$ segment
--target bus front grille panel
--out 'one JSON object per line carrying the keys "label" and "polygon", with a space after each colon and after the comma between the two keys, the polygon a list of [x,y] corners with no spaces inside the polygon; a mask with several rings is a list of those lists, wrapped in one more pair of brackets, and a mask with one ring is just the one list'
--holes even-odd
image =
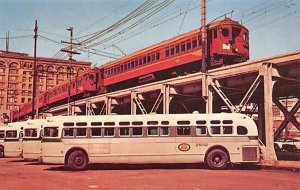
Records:
{"label": "bus front grille panel", "polygon": [[242,147],[243,162],[244,161],[257,161],[257,147]]}

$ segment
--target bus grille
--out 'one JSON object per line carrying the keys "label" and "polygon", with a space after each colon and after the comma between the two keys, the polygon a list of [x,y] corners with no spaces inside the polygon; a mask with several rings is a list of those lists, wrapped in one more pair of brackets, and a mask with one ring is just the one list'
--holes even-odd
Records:
{"label": "bus grille", "polygon": [[243,162],[244,161],[257,161],[257,147],[242,147]]}

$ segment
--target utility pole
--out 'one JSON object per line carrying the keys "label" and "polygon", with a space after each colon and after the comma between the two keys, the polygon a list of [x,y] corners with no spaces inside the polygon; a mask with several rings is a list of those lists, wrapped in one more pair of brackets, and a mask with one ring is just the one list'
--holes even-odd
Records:
{"label": "utility pole", "polygon": [[[36,57],[37,41],[37,36],[38,38],[37,31],[38,31],[37,20],[35,20],[34,37],[34,59],[33,76],[33,86],[32,103],[32,119],[36,118],[35,117],[34,111],[34,107],[36,95],[36,75],[37,77],[36,68],[36,64],[37,66],[36,60],[37,62]],[[38,104],[37,107],[38,109]]]}
{"label": "utility pole", "polygon": [[64,48],[60,50],[63,52],[64,52],[68,53],[69,57],[69,61],[68,74],[68,79],[69,83],[68,88],[68,108],[67,113],[68,111],[68,116],[71,115],[70,103],[71,89],[71,67],[73,59],[73,54],[80,54],[79,52],[73,51],[73,45],[82,45],[78,43],[73,43],[73,27],[71,27],[66,30],[70,32],[70,40],[69,42],[61,41],[62,43],[66,43],[70,45],[70,48],[68,49]]}
{"label": "utility pole", "polygon": [[7,34],[6,32],[6,52],[10,51],[9,50],[9,30]]}
{"label": "utility pole", "polygon": [[202,9],[201,18],[201,33],[202,51],[202,55],[201,70],[202,74],[203,72],[202,79],[202,96],[206,102],[206,112],[208,112],[208,105],[207,107],[208,102],[207,101],[208,97],[207,78],[206,72],[207,56],[207,35],[206,16],[206,0],[202,0],[202,6],[201,11]]}

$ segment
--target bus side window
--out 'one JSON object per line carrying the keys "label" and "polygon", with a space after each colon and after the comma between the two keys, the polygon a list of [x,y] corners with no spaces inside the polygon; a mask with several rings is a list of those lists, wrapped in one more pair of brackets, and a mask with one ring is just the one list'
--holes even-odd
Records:
{"label": "bus side window", "polygon": [[221,134],[220,126],[211,126],[211,134]]}
{"label": "bus side window", "polygon": [[143,136],[143,128],[141,127],[133,127],[132,130],[132,136]]}
{"label": "bus side window", "polygon": [[246,135],[248,132],[247,128],[243,126],[237,126],[237,134],[240,135]]}
{"label": "bus side window", "polygon": [[76,131],[76,137],[86,137],[87,136],[86,129],[87,128],[77,128]]}
{"label": "bus side window", "polygon": [[191,130],[190,127],[186,126],[187,127],[177,127],[177,135],[190,135],[191,134]]}
{"label": "bus side window", "polygon": [[158,136],[158,127],[148,127],[147,130],[147,135],[150,136]]}
{"label": "bus side window", "polygon": [[119,136],[127,136],[128,138],[129,134],[129,128],[127,127],[121,127],[123,128],[119,128]]}
{"label": "bus side window", "polygon": [[160,127],[160,136],[169,136],[170,131],[169,133],[169,127]]}
{"label": "bus side window", "polygon": [[223,134],[232,134],[233,133],[232,126],[223,126]]}
{"label": "bus side window", "polygon": [[74,135],[74,128],[64,128],[63,131],[63,136],[66,137],[73,137]]}
{"label": "bus side window", "polygon": [[58,137],[58,127],[48,127],[44,128],[44,136],[47,137]]}
{"label": "bus side window", "polygon": [[115,134],[114,128],[104,128],[104,137],[113,137]]}
{"label": "bus side window", "polygon": [[200,136],[205,135],[207,134],[207,130],[206,126],[197,126],[196,131],[196,135]]}
{"label": "bus side window", "polygon": [[102,136],[101,129],[102,128],[91,128],[91,136],[94,137],[101,137]]}

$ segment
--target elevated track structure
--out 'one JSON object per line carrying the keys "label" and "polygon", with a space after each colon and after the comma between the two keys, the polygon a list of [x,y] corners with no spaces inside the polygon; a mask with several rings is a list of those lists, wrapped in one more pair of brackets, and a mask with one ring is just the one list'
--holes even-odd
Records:
{"label": "elevated track structure", "polygon": [[[235,112],[248,114],[256,118],[261,144],[263,159],[272,161],[277,160],[274,148],[274,139],[278,138],[289,122],[290,122],[300,131],[299,123],[295,115],[300,107],[299,94],[300,96],[300,50],[292,52],[256,60],[210,70],[205,73],[200,72],[131,88],[78,100],[71,102],[73,115],[84,115],[123,114],[148,114],[191,113],[195,111],[202,113],[212,113],[223,112],[225,107],[228,112]],[[280,126],[274,132],[273,125],[273,103],[282,111],[285,117]],[[68,105],[61,105],[52,108],[47,111],[54,115],[67,115]],[[293,108],[289,111],[281,104],[279,99],[293,98],[297,100]],[[204,87],[207,93],[201,94]]]}

